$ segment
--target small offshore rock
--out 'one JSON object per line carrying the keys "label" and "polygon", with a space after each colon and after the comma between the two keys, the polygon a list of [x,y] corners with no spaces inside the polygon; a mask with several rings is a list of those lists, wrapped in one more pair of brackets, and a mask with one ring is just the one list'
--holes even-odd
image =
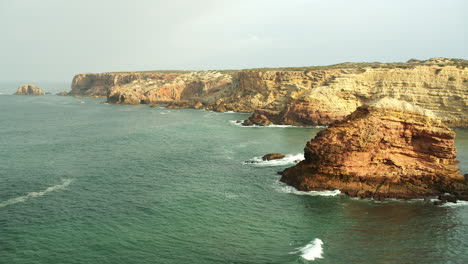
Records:
{"label": "small offshore rock", "polygon": [[44,91],[36,85],[34,84],[26,84],[18,87],[17,92],[14,94],[19,95],[44,95]]}
{"label": "small offshore rock", "polygon": [[268,161],[273,160],[282,159],[286,156],[284,154],[280,153],[271,153],[264,155],[262,158],[263,161]]}
{"label": "small offshore rock", "polygon": [[68,92],[63,91],[58,93],[55,95],[62,96],[68,96],[71,94]]}

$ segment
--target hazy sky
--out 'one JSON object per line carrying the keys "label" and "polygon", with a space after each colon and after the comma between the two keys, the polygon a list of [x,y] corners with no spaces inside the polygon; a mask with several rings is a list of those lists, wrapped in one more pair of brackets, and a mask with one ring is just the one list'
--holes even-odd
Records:
{"label": "hazy sky", "polygon": [[53,0],[0,0],[0,80],[42,81],[47,80],[70,81],[76,73],[89,72],[128,71],[170,69],[233,69],[263,67],[325,65],[348,61],[405,61],[411,58],[426,59],[432,57],[447,57],[468,59],[468,0],[124,0],[85,0],[75,1]]}

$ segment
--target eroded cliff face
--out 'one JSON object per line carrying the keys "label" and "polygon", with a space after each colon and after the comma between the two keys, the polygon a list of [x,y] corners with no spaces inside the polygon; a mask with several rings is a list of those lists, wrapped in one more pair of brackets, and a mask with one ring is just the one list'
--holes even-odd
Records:
{"label": "eroded cliff face", "polygon": [[403,100],[433,111],[449,126],[468,126],[468,61],[436,58],[425,61],[412,60],[407,63],[390,64],[370,63],[347,63],[335,65],[300,69],[223,71],[186,72],[81,74],[74,77],[72,88],[72,95],[107,97],[110,103],[136,104],[141,103],[171,103],[171,108],[202,108],[220,111],[256,112],[244,125],[263,125],[272,123],[304,126],[327,125],[344,117],[354,111],[357,107],[380,98],[387,97]]}
{"label": "eroded cliff face", "polygon": [[319,190],[333,190],[338,189],[351,196],[366,198],[418,198],[449,193],[466,192],[468,189],[464,178],[457,167],[456,152],[454,144],[455,133],[443,124],[432,112],[410,104],[393,99],[384,98],[374,104],[361,106],[349,116],[317,134],[315,138],[308,142],[305,148],[305,160],[294,166],[283,171],[281,181],[304,191]]}
{"label": "eroded cliff face", "polygon": [[137,79],[125,84],[113,86],[109,91],[108,98],[109,103],[134,104],[145,103],[178,102],[179,104],[186,103],[187,107],[191,107],[201,100],[207,104],[214,105],[217,98],[223,97],[234,85],[233,75],[212,71],[206,72],[192,72],[183,74],[171,75],[165,74],[158,78]]}
{"label": "eroded cliff face", "polygon": [[[327,125],[336,120],[341,120],[359,106],[384,97],[389,97],[409,102],[413,104],[434,111],[448,126],[468,126],[468,68],[449,65],[439,65],[429,64],[427,65],[418,65],[411,68],[367,68],[352,71],[344,70],[336,72],[329,77],[327,81],[323,83],[306,90],[298,96],[290,100],[282,108],[262,115],[274,123],[293,125]],[[261,120],[254,114],[247,124],[259,124],[268,122]]]}
{"label": "eroded cliff face", "polygon": [[153,79],[157,80],[172,79],[180,75],[179,73],[155,73],[135,72],[133,73],[85,73],[74,76],[71,87],[70,95],[90,97],[107,97],[112,90],[121,85],[127,84],[135,80],[147,80],[148,82]]}

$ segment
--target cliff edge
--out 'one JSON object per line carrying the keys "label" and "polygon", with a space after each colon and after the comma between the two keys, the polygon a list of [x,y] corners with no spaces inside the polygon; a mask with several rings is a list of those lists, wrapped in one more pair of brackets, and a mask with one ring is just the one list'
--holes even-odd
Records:
{"label": "cliff edge", "polygon": [[189,71],[80,74],[73,79],[71,95],[105,97],[111,103],[123,104],[158,103],[170,103],[172,108],[201,108],[219,111],[255,112],[244,125],[255,125],[280,124],[306,126],[328,125],[337,120],[341,120],[360,106],[384,97],[394,98],[431,110],[446,124],[450,126],[468,127],[468,61],[457,59],[434,58],[425,61],[411,60],[405,63],[345,63],[327,66],[273,69],[257,69],[233,71]]}

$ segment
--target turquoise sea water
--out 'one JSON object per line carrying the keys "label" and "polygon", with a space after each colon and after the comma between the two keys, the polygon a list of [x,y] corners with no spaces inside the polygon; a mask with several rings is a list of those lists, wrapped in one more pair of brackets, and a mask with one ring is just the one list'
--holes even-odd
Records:
{"label": "turquoise sea water", "polygon": [[[244,119],[249,115],[233,113],[216,113],[199,110],[173,110],[136,105],[103,105],[100,99],[62,97],[51,95],[39,97],[0,95],[0,263],[468,263],[468,206],[435,206],[418,201],[394,201],[378,202],[352,199],[341,196],[315,196],[297,192],[279,183],[276,172],[290,166],[272,163],[253,165],[242,162],[272,152],[300,155],[306,142],[320,130],[309,128],[245,128],[232,124],[231,120]],[[468,131],[459,129],[457,143],[463,173],[468,173]]]}

